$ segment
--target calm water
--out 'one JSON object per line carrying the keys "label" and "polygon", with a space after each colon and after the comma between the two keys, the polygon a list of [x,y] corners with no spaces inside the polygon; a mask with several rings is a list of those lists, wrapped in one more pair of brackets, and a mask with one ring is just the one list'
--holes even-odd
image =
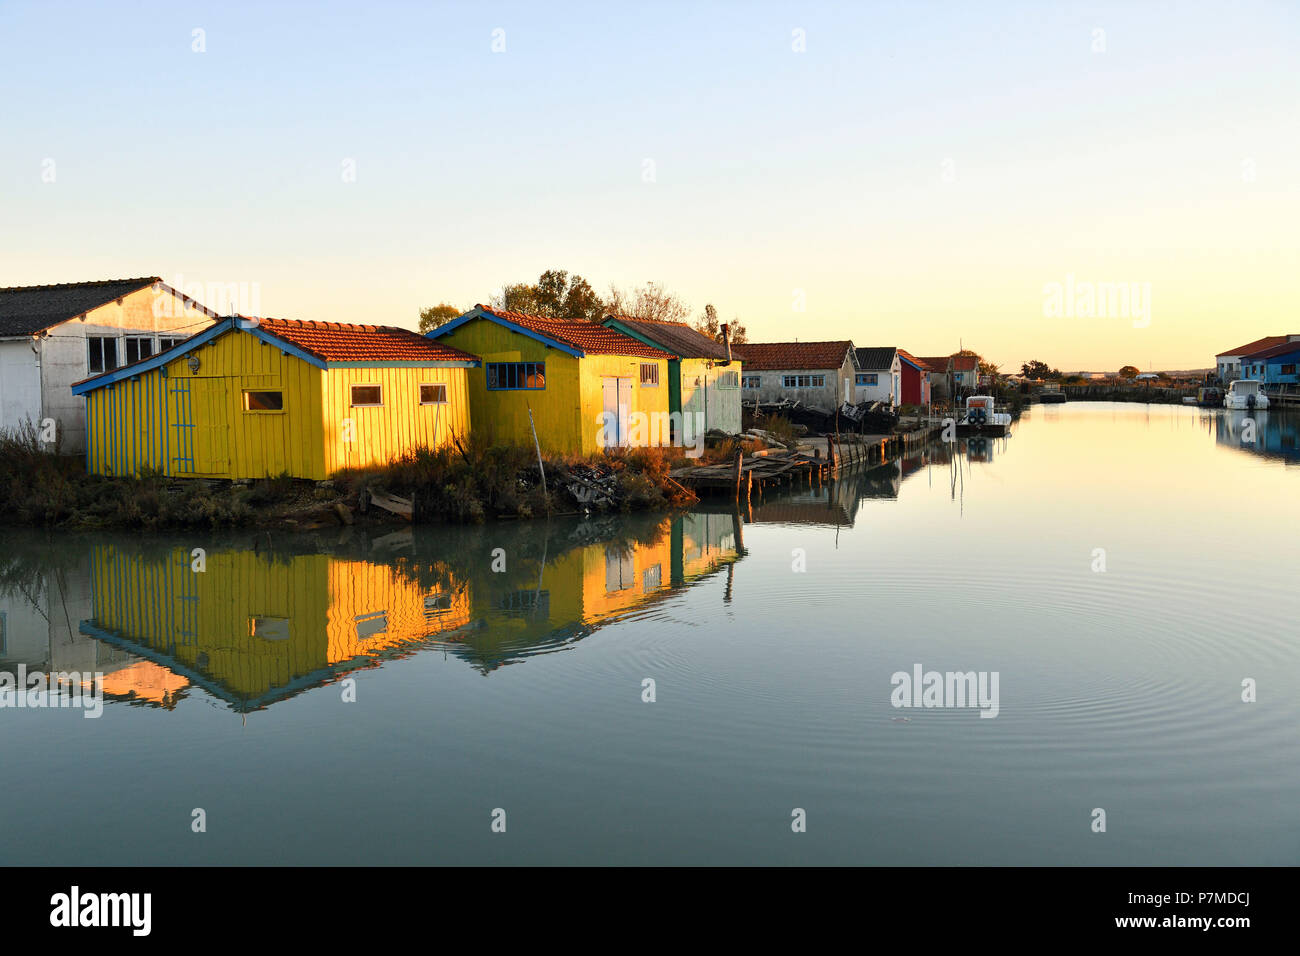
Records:
{"label": "calm water", "polygon": [[[1162,406],[1077,404],[1032,408],[1009,438],[914,455],[903,462],[760,503],[742,521],[725,512],[415,531],[374,538],[353,531],[325,538],[62,536],[0,531],[0,671],[102,671],[109,701],[96,721],[73,709],[0,709],[0,762],[5,780],[0,860],[12,863],[438,863],[1293,864],[1300,860],[1300,638],[1295,609],[1300,536],[1300,420],[1275,412],[1257,415],[1254,444],[1242,442],[1245,414]],[[893,709],[891,675],[920,664],[930,671],[998,671],[1000,713],[992,720],[971,709]],[[791,833],[792,809],[807,811],[807,833]],[[1242,703],[1242,679],[1257,680],[1258,702]],[[206,811],[207,833],[191,832],[192,809]],[[1107,811],[1107,833],[1090,831],[1096,807]],[[506,833],[490,831],[494,808],[506,811]],[[192,571],[193,548],[205,549],[206,570]],[[643,702],[643,680],[654,680],[655,702]]]}

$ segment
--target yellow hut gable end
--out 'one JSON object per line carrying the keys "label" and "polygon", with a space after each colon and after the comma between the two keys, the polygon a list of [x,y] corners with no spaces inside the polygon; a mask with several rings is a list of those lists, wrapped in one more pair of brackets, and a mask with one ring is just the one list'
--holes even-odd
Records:
{"label": "yellow hut gable end", "polygon": [[467,373],[479,364],[477,358],[403,329],[347,324],[228,318],[202,333],[150,359],[75,384],[72,391],[86,398],[88,427],[87,468],[93,473],[107,475],[157,474],[232,479],[287,475],[320,480],[342,469],[385,464],[413,447],[440,447],[471,428]]}

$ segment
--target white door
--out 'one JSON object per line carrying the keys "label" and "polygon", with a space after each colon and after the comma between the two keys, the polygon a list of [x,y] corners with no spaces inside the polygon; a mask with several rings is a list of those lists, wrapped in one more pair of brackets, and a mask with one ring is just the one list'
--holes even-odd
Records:
{"label": "white door", "polygon": [[632,381],[631,377],[602,377],[603,406],[603,428],[605,439],[604,447],[624,447],[627,442],[629,409],[631,399]]}

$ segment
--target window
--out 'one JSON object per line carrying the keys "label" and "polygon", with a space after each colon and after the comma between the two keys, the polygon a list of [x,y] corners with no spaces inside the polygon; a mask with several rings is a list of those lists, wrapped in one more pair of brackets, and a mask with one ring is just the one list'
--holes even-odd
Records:
{"label": "window", "polygon": [[1297,364],[1287,364],[1281,366],[1280,374],[1285,375],[1295,375],[1297,372]]}
{"label": "window", "polygon": [[825,386],[825,376],[820,374],[818,375],[803,374],[799,375],[783,375],[782,382],[784,388],[820,388]]}
{"label": "window", "polygon": [[256,616],[249,618],[249,630],[250,636],[270,641],[281,641],[288,640],[290,636],[289,619],[285,618]]}
{"label": "window", "polygon": [[447,386],[444,384],[423,384],[419,386],[419,403],[422,405],[445,404],[447,401]]}
{"label": "window", "polygon": [[755,390],[760,388],[761,381],[761,377],[757,375],[747,375],[742,377],[742,389]]}
{"label": "window", "polygon": [[487,389],[492,390],[539,390],[545,388],[545,362],[520,362],[518,363],[486,363]]}
{"label": "window", "polygon": [[249,412],[280,411],[284,408],[282,391],[275,390],[271,391],[257,391],[247,390],[243,392],[244,402],[244,410]]}
{"label": "window", "polygon": [[351,407],[378,406],[383,406],[382,385],[352,385],[351,390]]}
{"label": "window", "polygon": [[106,336],[88,336],[89,354],[89,371],[93,373],[112,371],[118,367],[117,354],[117,342],[115,338]]}
{"label": "window", "polygon": [[383,610],[354,616],[354,626],[358,639],[367,639],[387,632],[387,617],[386,610]]}
{"label": "window", "polygon": [[856,373],[855,384],[859,386],[874,386],[878,385],[878,373]]}
{"label": "window", "polygon": [[129,336],[124,339],[125,353],[125,363],[130,364],[150,357],[153,353],[153,341],[151,337]]}
{"label": "window", "polygon": [[716,381],[717,387],[721,389],[735,389],[739,387],[739,376],[737,372],[733,371],[727,371],[720,374]]}
{"label": "window", "polygon": [[649,363],[640,363],[640,383],[642,387],[657,387],[659,384],[659,368],[657,364]]}
{"label": "window", "polygon": [[159,352],[166,351],[185,340],[181,337],[160,337],[158,345]]}
{"label": "window", "polygon": [[661,585],[662,581],[662,566],[657,564],[645,569],[642,574],[642,588],[643,592],[648,593],[658,589]]}

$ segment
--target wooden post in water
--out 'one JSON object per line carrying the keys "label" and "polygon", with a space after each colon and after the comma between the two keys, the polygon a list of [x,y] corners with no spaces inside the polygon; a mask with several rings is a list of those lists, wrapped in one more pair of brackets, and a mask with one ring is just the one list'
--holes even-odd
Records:
{"label": "wooden post in water", "polygon": [[735,489],[735,500],[739,502],[740,498],[742,471],[742,465],[743,453],[741,448],[737,447],[734,454],[733,467],[733,474]]}
{"label": "wooden post in water", "polygon": [[827,452],[828,468],[833,472],[835,467],[836,451],[833,436],[827,434]]}
{"label": "wooden post in water", "polygon": [[544,496],[547,496],[547,485],[543,462],[530,404],[527,405],[530,422],[530,426],[534,440],[541,478],[541,483]]}

